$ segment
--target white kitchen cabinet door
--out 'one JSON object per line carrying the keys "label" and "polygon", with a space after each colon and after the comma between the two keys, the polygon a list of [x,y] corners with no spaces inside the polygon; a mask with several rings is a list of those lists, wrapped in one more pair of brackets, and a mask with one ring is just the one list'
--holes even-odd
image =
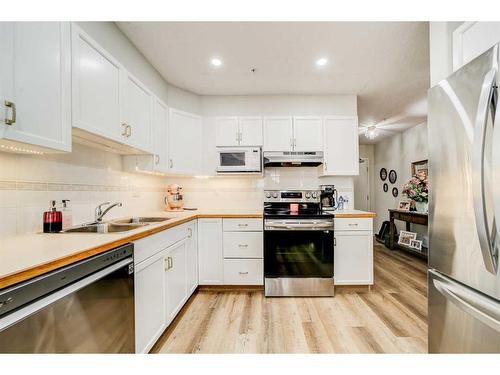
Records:
{"label": "white kitchen cabinet door", "polygon": [[239,117],[240,146],[263,146],[263,132],[262,117],[246,116],[244,117]]}
{"label": "white kitchen cabinet door", "polygon": [[223,282],[224,273],[223,272],[223,244],[222,219],[198,219],[198,258],[199,280],[199,285],[221,285]]}
{"label": "white kitchen cabinet door", "polygon": [[135,341],[136,349],[136,353],[147,353],[158,339],[166,327],[167,323],[166,304],[166,284],[165,280],[166,270],[166,251],[160,251],[153,256],[136,265],[134,277],[135,301],[135,330],[136,336]]}
{"label": "white kitchen cabinet door", "polygon": [[294,117],[293,121],[294,137],[294,151],[323,151],[323,122],[321,117]]}
{"label": "white kitchen cabinet door", "polygon": [[196,220],[189,223],[187,230],[188,230],[187,253],[187,285],[188,297],[195,291],[198,285],[198,241],[197,224]]}
{"label": "white kitchen cabinet door", "polygon": [[465,22],[453,32],[453,70],[455,71],[474,59],[496,44],[500,42],[500,22]]}
{"label": "white kitchen cabinet door", "polygon": [[152,148],[151,144],[153,109],[152,110],[153,100],[151,92],[138,80],[125,70],[122,70],[122,82],[121,86],[122,90],[122,124],[125,124],[127,133],[125,143],[144,152],[151,152]]}
{"label": "white kitchen cabinet door", "polygon": [[334,277],[336,285],[373,285],[373,240],[372,231],[335,231],[335,237],[334,260]]}
{"label": "white kitchen cabinet door", "polygon": [[121,106],[121,65],[109,54],[103,49],[77,25],[72,24],[72,79],[73,127],[121,143],[126,141],[126,129],[122,126],[120,110]]}
{"label": "white kitchen cabinet door", "polygon": [[239,128],[238,117],[234,116],[229,117],[216,117],[216,146],[238,146],[240,143],[240,132]]}
{"label": "white kitchen cabinet door", "polygon": [[201,172],[201,151],[202,147],[201,138],[202,131],[201,126],[202,124],[200,116],[170,108],[169,111],[168,141],[169,161],[169,172],[178,174],[195,175]]}
{"label": "white kitchen cabinet door", "polygon": [[356,117],[332,117],[324,117],[324,152],[323,175],[359,175],[359,152],[358,129],[358,122]]}
{"label": "white kitchen cabinet door", "polygon": [[167,324],[170,324],[182,307],[187,298],[187,246],[188,240],[185,238],[166,249],[167,268],[165,281],[166,285],[166,308]]}
{"label": "white kitchen cabinet door", "polygon": [[161,101],[157,98],[154,98],[153,112],[154,116],[153,121],[153,137],[152,141],[154,154],[154,169],[159,172],[167,172],[168,170],[168,107]]}
{"label": "white kitchen cabinet door", "polygon": [[292,117],[265,117],[263,121],[264,141],[264,151],[291,151],[293,148],[293,124]]}
{"label": "white kitchen cabinet door", "polygon": [[[1,115],[0,134],[5,139],[14,143],[6,143],[15,147],[18,143],[35,146],[34,151],[40,147],[46,152],[71,151],[71,39],[70,24],[66,22],[5,22],[0,25],[0,47],[1,51],[0,74],[0,109]],[[17,148],[30,149],[24,145]]]}

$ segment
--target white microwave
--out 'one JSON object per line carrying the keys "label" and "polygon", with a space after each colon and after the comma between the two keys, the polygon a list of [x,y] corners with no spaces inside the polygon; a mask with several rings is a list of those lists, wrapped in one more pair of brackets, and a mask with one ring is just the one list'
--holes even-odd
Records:
{"label": "white microwave", "polygon": [[219,173],[234,173],[257,172],[261,172],[262,168],[262,155],[260,147],[217,147],[217,166],[216,171]]}

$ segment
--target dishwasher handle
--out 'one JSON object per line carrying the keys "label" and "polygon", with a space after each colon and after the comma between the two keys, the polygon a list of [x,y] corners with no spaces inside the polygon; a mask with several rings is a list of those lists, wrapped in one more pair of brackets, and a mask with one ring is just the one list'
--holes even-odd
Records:
{"label": "dishwasher handle", "polygon": [[91,284],[124,267],[129,266],[129,274],[133,274],[133,258],[129,257],[111,265],[82,279],[67,286],[40,299],[30,303],[6,315],[0,319],[0,331],[5,329],[39,311],[51,304]]}

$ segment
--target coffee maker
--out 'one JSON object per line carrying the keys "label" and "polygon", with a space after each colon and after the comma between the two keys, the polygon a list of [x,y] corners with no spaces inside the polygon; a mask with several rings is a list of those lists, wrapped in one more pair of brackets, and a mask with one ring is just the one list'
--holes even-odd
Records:
{"label": "coffee maker", "polygon": [[321,193],[320,198],[322,209],[322,210],[327,211],[332,211],[336,209],[337,202],[338,198],[338,194],[336,189],[335,189],[334,185],[320,185],[320,189]]}

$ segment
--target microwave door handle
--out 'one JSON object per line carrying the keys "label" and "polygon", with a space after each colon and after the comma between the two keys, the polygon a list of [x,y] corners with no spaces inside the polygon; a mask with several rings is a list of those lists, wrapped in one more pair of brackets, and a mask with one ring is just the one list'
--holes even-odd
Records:
{"label": "microwave door handle", "polygon": [[497,274],[497,260],[494,256],[494,244],[490,235],[490,230],[486,214],[485,183],[485,159],[484,155],[485,151],[486,130],[489,112],[492,105],[496,98],[495,94],[496,86],[496,75],[497,71],[494,67],[485,76],[481,91],[476,118],[473,143],[472,173],[473,177],[473,198],[476,227],[477,232],[484,264],[486,269],[493,274]]}

